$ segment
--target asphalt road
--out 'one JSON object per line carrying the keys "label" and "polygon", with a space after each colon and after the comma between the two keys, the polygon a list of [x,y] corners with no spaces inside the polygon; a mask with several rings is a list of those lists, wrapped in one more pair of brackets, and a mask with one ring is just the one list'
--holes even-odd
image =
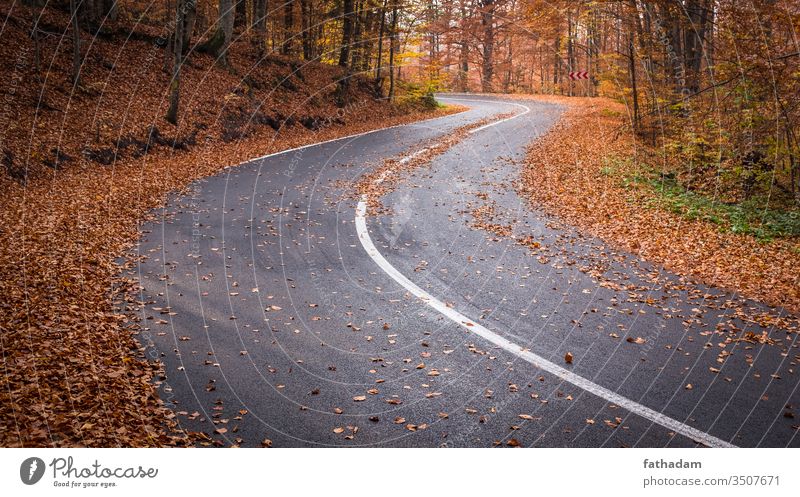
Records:
{"label": "asphalt road", "polygon": [[[141,341],[165,364],[166,379],[160,382],[160,394],[186,429],[207,432],[218,445],[260,446],[266,438],[275,446],[603,446],[678,447],[708,445],[800,447],[795,410],[799,404],[796,335],[739,320],[725,303],[736,296],[690,283],[608,246],[534,210],[516,195],[514,185],[526,147],[557,120],[562,108],[546,103],[459,95],[442,98],[471,108],[463,113],[322,144],[254,160],[193,184],[188,193],[175,197],[144,229],[138,252],[144,257],[132,273],[141,281]],[[402,158],[436,142],[460,126],[511,111],[518,116],[477,131],[407,177],[381,200],[390,213],[363,218],[366,233],[358,237],[356,180],[389,158]],[[511,238],[474,227],[474,209],[493,207],[497,224],[511,226]],[[732,325],[737,334],[767,332],[777,343],[724,342]],[[513,240],[530,234],[542,245],[535,252]]]}

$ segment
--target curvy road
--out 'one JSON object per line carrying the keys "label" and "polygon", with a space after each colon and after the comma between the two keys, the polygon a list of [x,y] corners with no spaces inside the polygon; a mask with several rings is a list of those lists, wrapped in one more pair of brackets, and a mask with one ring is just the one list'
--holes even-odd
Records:
{"label": "curvy road", "polygon": [[[208,445],[505,447],[574,446],[605,447],[800,446],[795,409],[799,405],[796,334],[757,325],[736,315],[735,295],[693,284],[563,224],[518,197],[515,184],[527,146],[556,122],[563,109],[553,103],[450,93],[439,99],[469,108],[458,114],[358,135],[257,158],[197,182],[168,202],[143,229],[137,265],[130,272],[140,282],[140,337],[150,358],[163,361],[165,374],[157,380],[160,395],[185,429],[208,434]],[[409,171],[380,200],[385,209],[371,211],[354,186],[360,178],[393,158],[394,164],[442,141],[460,127],[481,121],[487,122],[429,162]],[[773,343],[727,340],[730,329],[769,336]],[[475,211],[493,213],[491,222],[510,231],[487,230],[476,223]],[[541,246],[536,250],[514,240],[530,236]],[[744,308],[758,311],[758,304],[744,301]]]}

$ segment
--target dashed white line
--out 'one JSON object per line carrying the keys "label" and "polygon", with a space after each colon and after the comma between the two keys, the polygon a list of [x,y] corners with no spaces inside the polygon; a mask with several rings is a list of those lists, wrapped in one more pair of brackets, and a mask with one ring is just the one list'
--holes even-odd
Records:
{"label": "dashed white line", "polygon": [[448,97],[440,97],[441,100],[446,100],[448,99],[453,100],[493,103],[501,103],[515,106],[524,109],[524,111],[504,119],[498,120],[469,131],[470,134],[478,132],[482,130],[522,116],[532,111],[529,107],[518,103],[505,101],[473,99],[463,99]]}

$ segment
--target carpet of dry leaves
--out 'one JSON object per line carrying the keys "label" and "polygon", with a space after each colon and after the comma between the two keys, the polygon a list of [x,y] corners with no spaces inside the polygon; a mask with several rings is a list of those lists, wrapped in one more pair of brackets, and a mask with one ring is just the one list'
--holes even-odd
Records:
{"label": "carpet of dry leaves", "polygon": [[[645,259],[660,264],[677,273],[712,286],[728,289],[748,298],[781,308],[797,315],[800,309],[800,239],[779,239],[765,243],[750,236],[721,231],[713,224],[699,220],[689,220],[666,210],[648,206],[648,202],[656,193],[644,186],[624,186],[617,175],[603,174],[604,157],[633,157],[631,161],[621,161],[634,169],[639,158],[652,156],[653,151],[639,143],[625,125],[627,112],[624,106],[606,99],[547,97],[547,101],[560,103],[566,106],[565,113],[558,123],[541,139],[531,145],[523,171],[520,191],[536,205],[566,221]],[[791,321],[796,330],[796,319],[774,318],[777,324],[785,326]],[[634,175],[635,170],[620,172]]]}
{"label": "carpet of dry leaves", "polygon": [[[173,423],[174,414],[162,407],[152,383],[159,366],[146,361],[129,317],[114,312],[114,304],[128,289],[115,262],[139,237],[138,227],[152,209],[164,204],[169,192],[180,190],[194,180],[253,157],[309,143],[449,113],[456,109],[425,111],[397,107],[374,99],[369,85],[358,81],[350,86],[349,105],[340,110],[333,99],[341,69],[316,63],[299,68],[297,62],[275,56],[253,69],[251,49],[245,44],[231,54],[231,69],[218,68],[208,56],[191,57],[182,82],[182,118],[177,128],[163,121],[168,75],[157,69],[162,60],[144,31],[133,38],[85,40],[89,49],[79,89],[69,83],[69,47],[55,38],[41,40],[40,59],[52,64],[46,74],[36,73],[29,33],[31,16],[3,5],[0,12],[7,20],[0,45],[0,67],[11,76],[0,81],[4,102],[3,167],[0,172],[0,330],[3,366],[0,394],[0,446],[155,446],[192,444],[194,438]],[[39,25],[54,31],[70,21],[63,13],[47,13]]]}

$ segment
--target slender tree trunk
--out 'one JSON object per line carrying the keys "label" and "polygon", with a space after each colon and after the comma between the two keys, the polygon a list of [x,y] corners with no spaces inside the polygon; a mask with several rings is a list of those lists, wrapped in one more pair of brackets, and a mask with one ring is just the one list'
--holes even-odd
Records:
{"label": "slender tree trunk", "polygon": [[553,74],[553,95],[558,87],[560,93],[563,94],[561,82],[561,69],[561,56],[560,52],[561,48],[561,37],[560,35],[556,37],[554,44]]}
{"label": "slender tree trunk", "polygon": [[300,0],[301,16],[302,41],[303,53],[304,60],[313,60],[315,56],[312,44],[312,19],[311,0]]}
{"label": "slender tree trunk", "polygon": [[73,44],[72,77],[72,82],[74,86],[78,86],[80,83],[80,71],[82,63],[81,49],[80,30],[78,19],[77,0],[70,0],[70,11],[73,35]]}
{"label": "slender tree trunk", "polygon": [[185,56],[191,47],[191,39],[194,29],[196,21],[197,0],[185,0],[184,7],[184,18],[182,34],[183,34],[182,45],[183,55]]}
{"label": "slender tree trunk", "polygon": [[370,0],[363,0],[363,25],[359,39],[361,46],[361,58],[358,70],[363,73],[367,74],[370,70],[375,42],[372,34],[374,31],[374,24],[377,14],[373,8]]}
{"label": "slender tree trunk", "polygon": [[362,11],[363,11],[363,0],[355,0],[354,13],[353,17],[354,19],[353,34],[352,38],[351,61],[350,66],[354,71],[358,71],[362,58],[361,34],[363,27]]}
{"label": "slender tree trunk", "polygon": [[397,48],[397,27],[399,11],[398,10],[398,0],[392,0],[392,16],[390,32],[389,72],[389,77],[390,79],[388,96],[390,101],[394,100],[395,90],[395,55]]}
{"label": "slender tree trunk", "polygon": [[[567,56],[568,72],[576,71],[575,63],[573,31],[572,10],[567,10],[567,25],[568,29],[567,36]],[[574,96],[574,82],[572,78],[569,78],[568,82],[568,96]]]}
{"label": "slender tree trunk", "polygon": [[281,54],[288,55],[293,52],[293,40],[294,32],[293,34],[294,18],[294,0],[284,0],[283,19],[283,40],[281,50]]}
{"label": "slender tree trunk", "polygon": [[636,64],[633,34],[632,31],[629,35],[628,52],[630,78],[631,82],[633,109],[633,124],[634,130],[639,130],[640,124],[638,93],[636,71]]}
{"label": "slender tree trunk", "polygon": [[513,65],[513,39],[511,35],[509,35],[508,42],[508,50],[506,62],[507,67],[503,85],[504,87],[504,93],[509,93],[512,81]]}
{"label": "slender tree trunk", "polygon": [[344,0],[342,40],[338,65],[342,67],[347,67],[350,59],[350,55],[354,24],[354,0]]}
{"label": "slender tree trunk", "polygon": [[34,45],[34,67],[35,75],[37,82],[41,82],[41,56],[40,43],[38,23],[38,17],[34,13],[33,29],[32,27],[31,35],[33,39]]}
{"label": "slender tree trunk", "polygon": [[234,28],[242,31],[246,29],[247,23],[247,4],[246,0],[232,0],[235,2],[234,11]]}
{"label": "slender tree trunk", "polygon": [[253,0],[253,27],[255,34],[256,41],[258,45],[258,52],[260,57],[263,57],[265,49],[266,39],[266,14],[268,6],[268,0]]}
{"label": "slender tree trunk", "polygon": [[227,52],[233,36],[234,20],[234,9],[233,0],[219,0],[218,5],[218,16],[214,33],[211,37],[198,48],[198,51],[209,53],[213,55],[216,59],[217,63],[224,67],[228,66]]}
{"label": "slender tree trunk", "polygon": [[383,0],[379,15],[380,17],[378,40],[377,58],[376,62],[375,83],[376,93],[382,95],[383,82],[382,65],[383,45],[383,41],[385,29],[385,24],[387,0]]}
{"label": "slender tree trunk", "polygon": [[166,117],[167,121],[173,124],[177,124],[178,120],[179,102],[180,78],[183,48],[185,11],[184,3],[192,0],[176,0],[176,19],[174,35],[173,50],[174,62],[172,80],[170,84],[170,105]]}
{"label": "slender tree trunk", "polygon": [[482,92],[487,93],[492,92],[492,81],[494,69],[493,50],[494,52],[494,22],[495,0],[480,0],[481,12],[481,24],[483,28],[483,51],[482,84]]}
{"label": "slender tree trunk", "polygon": [[[459,91],[465,92],[469,91],[468,71],[469,69],[469,45],[468,32],[466,26],[462,25],[459,30],[459,63],[458,86]],[[460,0],[460,6],[461,22],[466,23],[468,16],[468,0]]]}

